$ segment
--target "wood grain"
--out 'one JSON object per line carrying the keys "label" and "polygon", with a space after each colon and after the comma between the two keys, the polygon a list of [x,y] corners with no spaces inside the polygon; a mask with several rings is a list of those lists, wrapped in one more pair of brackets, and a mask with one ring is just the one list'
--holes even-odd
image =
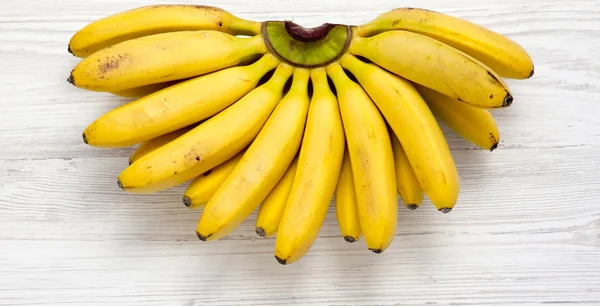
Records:
{"label": "wood grain", "polygon": [[95,118],[127,100],[105,94],[84,92],[65,82],[76,60],[65,51],[70,36],[88,22],[116,12],[148,4],[193,2],[183,1],[89,0],[39,0],[34,3],[7,0],[0,2],[0,264],[0,305],[401,305],[440,304],[477,305],[600,304],[600,17],[598,1],[515,0],[491,1],[380,0],[367,2],[297,0],[286,2],[268,0],[246,5],[234,0],[204,2],[253,20],[290,19],[310,27],[326,21],[358,24],[396,6],[424,7],[471,20],[515,39],[529,51],[537,65],[535,78],[525,81],[508,81],[516,100],[511,108],[494,112],[500,126],[502,140],[499,149],[490,154],[476,148],[444,127],[461,175],[461,195],[456,209],[446,216],[437,212],[429,202],[414,212],[400,207],[400,220],[395,241],[387,252],[377,255],[367,251],[363,240],[351,245],[342,240],[331,208],[316,244],[305,258],[292,266],[280,266],[273,257],[274,239],[262,239],[254,233],[255,213],[230,236],[213,243],[201,243],[193,233],[200,211],[190,211],[180,202],[185,185],[153,195],[127,195],[116,187],[116,177],[125,166],[132,149],[101,150],[83,145],[80,132]]}

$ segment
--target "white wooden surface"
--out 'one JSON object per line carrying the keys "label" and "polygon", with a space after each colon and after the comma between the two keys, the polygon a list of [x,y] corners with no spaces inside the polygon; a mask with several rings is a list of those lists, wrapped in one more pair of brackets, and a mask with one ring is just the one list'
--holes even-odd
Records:
{"label": "white wooden surface", "polygon": [[201,243],[193,233],[199,213],[188,210],[179,202],[183,187],[149,196],[137,196],[120,192],[114,180],[126,164],[130,149],[100,150],[83,145],[80,135],[89,122],[124,101],[107,95],[80,92],[65,81],[76,60],[66,52],[67,41],[75,31],[96,18],[141,5],[189,1],[95,0],[2,0],[0,10],[0,305],[278,305],[299,304],[322,305],[383,305],[418,304],[503,305],[555,303],[600,304],[600,3],[596,0],[482,0],[328,1],[310,0],[245,2],[230,0],[202,2],[227,9],[240,16],[257,20],[290,18],[308,27],[324,22],[361,23],[390,8],[402,6],[422,7],[442,11],[477,22],[515,39],[528,49],[537,65],[534,79],[509,83],[517,99],[511,108],[496,112],[502,135],[501,147],[493,153],[480,151],[446,130],[463,181],[460,201],[453,212],[444,216],[428,205],[414,212],[401,208],[397,237],[389,250],[379,255],[366,251],[363,241],[350,245],[341,240],[332,210],[314,247],[302,261],[290,266],[279,266],[272,256],[274,239],[259,239],[253,231],[255,214],[230,237],[214,243]]}

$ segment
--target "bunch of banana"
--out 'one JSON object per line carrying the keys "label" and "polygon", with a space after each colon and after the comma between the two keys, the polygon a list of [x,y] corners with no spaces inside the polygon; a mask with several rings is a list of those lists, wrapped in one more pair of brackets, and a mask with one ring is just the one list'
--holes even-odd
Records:
{"label": "bunch of banana", "polygon": [[476,146],[493,151],[501,139],[490,109],[509,107],[514,99],[503,78],[526,79],[533,75],[533,63],[526,51],[511,39],[464,20],[429,10],[404,8],[389,11],[361,25],[326,24],[309,30],[289,21],[249,22],[216,7],[184,5],[163,5],[137,8],[93,22],[74,34],[67,50],[81,59],[67,79],[78,88],[137,98],[99,117],[83,131],[84,143],[105,149],[138,145],[117,181],[120,188],[131,193],[155,193],[190,181],[182,201],[191,209],[202,209],[195,232],[201,241],[211,241],[227,236],[257,209],[256,234],[275,238],[274,253],[279,264],[290,264],[302,258],[314,244],[333,198],[342,238],[351,243],[363,238],[368,249],[378,254],[390,247],[397,228],[399,198],[410,211],[419,207],[426,197],[444,214],[453,210],[459,196],[459,175],[438,119]]}

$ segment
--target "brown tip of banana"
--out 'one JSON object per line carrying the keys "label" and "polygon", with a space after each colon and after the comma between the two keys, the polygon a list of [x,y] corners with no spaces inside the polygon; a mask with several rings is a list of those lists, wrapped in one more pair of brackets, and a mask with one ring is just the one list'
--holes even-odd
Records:
{"label": "brown tip of banana", "polygon": [[345,241],[349,243],[353,243],[357,241],[354,237],[350,236],[345,236],[343,237]]}
{"label": "brown tip of banana", "polygon": [[406,207],[410,210],[415,210],[420,207],[418,206],[420,205],[414,204],[407,204]]}
{"label": "brown tip of banana", "polygon": [[450,212],[452,209],[453,208],[442,208],[440,209],[439,210],[439,211],[445,214]]}
{"label": "brown tip of banana", "polygon": [[185,206],[190,207],[191,207],[192,203],[192,201],[190,197],[184,195],[182,199],[182,203],[183,202]]}
{"label": "brown tip of banana", "polygon": [[257,227],[255,230],[257,235],[258,235],[262,237],[266,237],[266,231],[261,227]]}
{"label": "brown tip of banana", "polygon": [[86,133],[82,133],[82,138],[84,143],[87,144],[88,144],[88,140],[86,135],[84,134]]}
{"label": "brown tip of banana", "polygon": [[199,239],[200,240],[205,242],[210,235],[209,236],[205,236],[201,234],[198,232],[196,232],[196,234]]}
{"label": "brown tip of banana", "polygon": [[532,77],[534,74],[534,70],[533,68],[529,76],[528,75],[528,79]]}
{"label": "brown tip of banana", "polygon": [[130,158],[128,160],[128,164],[131,165],[132,165],[134,161]]}
{"label": "brown tip of banana", "polygon": [[508,94],[507,95],[504,99],[503,102],[503,107],[507,107],[511,105],[513,103],[513,99],[512,95]]}
{"label": "brown tip of banana", "polygon": [[383,250],[381,249],[372,249],[370,248],[368,249],[374,253],[379,254],[383,252]]}
{"label": "brown tip of banana", "polygon": [[119,178],[117,181],[117,183],[120,189],[124,189],[121,181],[120,180]]}
{"label": "brown tip of banana", "polygon": [[498,147],[498,143],[496,143],[492,145],[490,149],[490,152],[492,152]]}
{"label": "brown tip of banana", "polygon": [[75,85],[74,77],[71,71],[70,75],[67,80],[69,83]]}
{"label": "brown tip of banana", "polygon": [[68,47],[68,51],[67,49],[68,53],[69,53],[73,55],[74,55],[70,46],[69,44]]}
{"label": "brown tip of banana", "polygon": [[276,256],[275,257],[275,258],[279,264],[284,265],[288,264],[287,263],[287,260],[281,259],[280,257]]}

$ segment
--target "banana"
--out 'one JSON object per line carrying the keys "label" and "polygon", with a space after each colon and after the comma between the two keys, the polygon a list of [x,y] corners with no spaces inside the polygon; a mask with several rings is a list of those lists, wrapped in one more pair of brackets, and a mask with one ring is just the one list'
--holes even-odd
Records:
{"label": "banana", "polygon": [[390,245],[394,237],[397,224],[398,206],[392,147],[385,121],[377,107],[362,88],[346,75],[339,63],[334,63],[327,66],[327,71],[335,86],[337,93],[352,167],[358,212],[362,231],[368,248],[375,253],[381,253]]}
{"label": "banana", "polygon": [[120,91],[147,85],[189,78],[201,75],[237,65],[249,58],[257,57],[267,52],[267,48],[263,39],[260,35],[249,38],[232,36],[228,34],[216,31],[182,31],[177,32],[158,34],[126,41],[94,53],[81,61],[72,71],[68,81],[77,87],[88,90],[106,92]]}
{"label": "banana", "polygon": [[138,99],[146,96],[161,90],[169,87],[178,83],[178,81],[172,81],[168,82],[147,85],[133,88],[120,91],[116,91],[110,92],[111,94],[125,98],[134,98]]}
{"label": "banana", "polygon": [[137,160],[161,147],[193,129],[197,125],[191,125],[189,126],[158,137],[149,140],[139,145],[138,147],[129,158],[129,165],[133,164]]}
{"label": "banana", "polygon": [[441,42],[420,34],[397,30],[382,33],[368,38],[354,37],[349,49],[350,54],[361,56],[394,73],[404,78],[435,90],[464,102],[478,107],[489,108],[507,107],[512,104],[513,98],[505,84],[495,72],[468,55]]}
{"label": "banana", "polygon": [[336,189],[335,200],[336,216],[341,233],[344,240],[350,243],[358,241],[362,233],[358,214],[352,170],[349,153],[348,150],[346,150]]}
{"label": "banana", "polygon": [[198,30],[210,30],[219,31],[233,35],[242,35],[253,36],[259,34],[261,30],[261,23],[245,20],[235,16],[228,12],[219,8],[209,6],[189,5],[154,5],[142,7],[112,15],[93,22],[84,27],[75,34],[69,42],[68,51],[78,57],[85,57],[97,51],[124,41],[155,34],[179,31]]}
{"label": "banana", "polygon": [[446,124],[459,135],[476,145],[487,150],[492,151],[497,148],[500,138],[499,130],[493,117],[489,110],[479,108],[466,104],[430,89],[417,84],[413,84],[428,105],[434,116],[438,118]]}
{"label": "banana", "polygon": [[393,132],[389,134],[392,139],[392,145],[394,156],[396,176],[398,192],[406,207],[411,210],[415,210],[421,205],[424,198],[424,193],[407,156],[400,142]]}
{"label": "banana", "polygon": [[298,159],[296,157],[284,175],[269,193],[260,206],[257,216],[256,225],[256,233],[262,237],[271,237],[277,232],[281,219],[294,179],[296,172]]}
{"label": "banana", "polygon": [[456,203],[459,191],[459,176],[450,150],[439,125],[425,102],[411,83],[398,76],[392,74],[374,64],[366,63],[351,55],[347,54],[340,59],[341,65],[352,73],[377,105],[391,128],[402,144],[412,167],[423,189],[437,209],[445,213],[450,211]]}
{"label": "banana", "polygon": [[[146,193],[169,188],[194,178],[231,158],[248,146],[259,133],[273,110],[281,99],[286,82],[292,74],[293,67],[283,63],[277,67],[275,72],[267,82],[253,90],[237,102],[218,114],[204,122],[184,135],[140,159],[123,171],[119,177],[119,184],[126,191],[142,193]],[[223,84],[213,84],[232,91],[236,88],[229,88],[230,82]],[[175,173],[184,174],[174,177]]]}
{"label": "banana", "polygon": [[123,147],[139,143],[176,130],[213,116],[243,97],[255,87],[263,76],[278,65],[279,61],[272,55],[266,54],[259,60],[251,65],[229,68],[180,83],[135,101],[116,108],[105,114],[87,127],[83,134],[84,142],[92,146],[108,148]]}
{"label": "banana", "polygon": [[503,77],[518,79],[528,79],[534,74],[534,65],[528,53],[517,43],[505,36],[468,21],[441,13],[423,9],[411,8],[398,8],[384,13],[364,24],[357,26],[358,35],[365,37],[376,35],[385,32],[395,30],[403,30],[418,33],[440,41],[466,53],[480,61]]}
{"label": "banana", "polygon": [[294,71],[292,84],[290,90],[277,106],[260,132],[231,174],[206,205],[201,216],[196,229],[197,235],[201,241],[216,240],[222,238],[239,226],[256,208],[265,198],[275,185],[283,176],[297,154],[301,142],[308,110],[309,100],[307,89],[308,85],[309,71],[297,67]]}
{"label": "banana", "polygon": [[318,68],[311,71],[311,77],[314,93],[311,100],[303,139],[298,159],[298,166],[291,190],[281,220],[277,234],[275,249],[275,257],[280,264],[291,264],[303,257],[313,244],[325,219],[336,185],[343,160],[345,141],[344,130],[337,100],[329,86],[327,74],[325,68]]}
{"label": "banana", "polygon": [[232,158],[207,171],[193,179],[192,181],[186,190],[183,197],[183,203],[191,209],[197,209],[203,207],[210,199],[231,173],[245,152],[245,149]]}

